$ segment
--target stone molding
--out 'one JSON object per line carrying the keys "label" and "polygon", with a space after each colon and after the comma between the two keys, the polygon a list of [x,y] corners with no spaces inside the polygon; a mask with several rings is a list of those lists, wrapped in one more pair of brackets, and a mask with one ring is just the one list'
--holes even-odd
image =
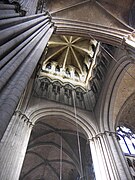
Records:
{"label": "stone molding", "polygon": [[33,121],[32,123],[31,121],[27,116],[26,114],[21,112],[22,111],[16,110],[14,114],[14,116],[18,115],[20,118],[20,120],[23,120],[29,127],[33,127],[34,125]]}
{"label": "stone molding", "polygon": [[109,131],[103,131],[105,132],[100,132],[98,133],[94,136],[92,138],[88,138],[89,141],[94,141],[94,139],[97,139],[103,136],[103,135],[110,136],[114,136],[115,135],[117,139],[117,132]]}

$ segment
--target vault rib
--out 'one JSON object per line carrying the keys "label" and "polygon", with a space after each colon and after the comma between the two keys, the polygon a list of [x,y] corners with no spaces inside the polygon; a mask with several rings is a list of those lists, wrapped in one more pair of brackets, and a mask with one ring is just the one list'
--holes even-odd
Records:
{"label": "vault rib", "polygon": [[69,42],[66,36],[63,35],[62,37],[66,43],[66,44],[69,43]]}
{"label": "vault rib", "polygon": [[61,42],[49,41],[48,43],[49,47],[54,47],[61,46],[65,45],[65,47],[67,43]]}

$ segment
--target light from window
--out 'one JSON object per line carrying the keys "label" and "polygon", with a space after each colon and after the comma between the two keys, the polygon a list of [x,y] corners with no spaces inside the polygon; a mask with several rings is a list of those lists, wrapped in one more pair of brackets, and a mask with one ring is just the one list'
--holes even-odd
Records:
{"label": "light from window", "polygon": [[133,134],[133,132],[128,128],[119,126],[118,128],[117,126],[117,133],[119,137],[119,142],[124,153],[127,154],[131,155],[135,155],[135,134]]}

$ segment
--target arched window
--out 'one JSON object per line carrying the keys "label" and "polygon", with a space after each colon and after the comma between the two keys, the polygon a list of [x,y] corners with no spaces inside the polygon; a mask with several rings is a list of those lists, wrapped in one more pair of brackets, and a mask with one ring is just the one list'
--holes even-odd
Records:
{"label": "arched window", "polygon": [[74,74],[75,75],[75,79],[78,80],[79,80],[79,74],[76,70]]}
{"label": "arched window", "polygon": [[49,63],[46,65],[46,69],[50,70],[51,68],[51,63]]}
{"label": "arched window", "polygon": [[117,129],[117,133],[119,137],[119,142],[124,153],[130,155],[135,155],[135,135],[130,129],[123,126],[122,128],[122,126],[118,126]]}
{"label": "arched window", "polygon": [[65,72],[67,77],[70,77],[71,75],[69,69],[67,68]]}
{"label": "arched window", "polygon": [[60,72],[60,68],[58,64],[55,69],[56,72]]}

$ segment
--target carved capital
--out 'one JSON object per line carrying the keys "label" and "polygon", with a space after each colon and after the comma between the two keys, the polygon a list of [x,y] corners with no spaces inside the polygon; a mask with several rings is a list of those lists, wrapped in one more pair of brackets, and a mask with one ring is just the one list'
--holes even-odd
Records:
{"label": "carved capital", "polygon": [[90,141],[94,141],[94,139],[102,138],[104,136],[113,136],[117,138],[117,133],[112,131],[103,131],[105,132],[100,132],[96,134],[97,135],[90,137],[92,138],[88,138],[89,143]]}
{"label": "carved capital", "polygon": [[18,110],[19,111],[15,111],[15,115],[17,115],[21,118],[19,119],[22,120],[30,127],[32,126],[33,128],[34,124],[34,123],[30,121],[30,120],[25,114]]}

